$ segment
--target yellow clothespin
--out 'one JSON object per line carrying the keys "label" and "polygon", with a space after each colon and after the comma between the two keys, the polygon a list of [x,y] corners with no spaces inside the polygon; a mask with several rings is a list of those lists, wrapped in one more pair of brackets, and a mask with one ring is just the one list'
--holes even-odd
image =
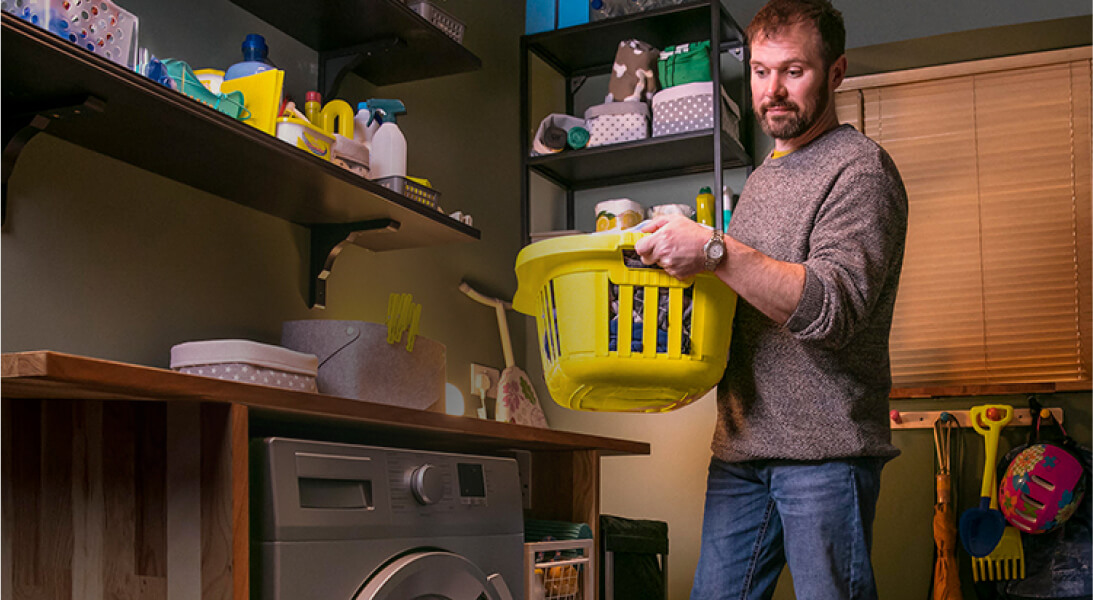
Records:
{"label": "yellow clothespin", "polygon": [[414,343],[418,331],[421,312],[421,305],[416,303],[413,307],[413,314],[409,330],[408,342],[406,348],[408,352],[413,352]]}

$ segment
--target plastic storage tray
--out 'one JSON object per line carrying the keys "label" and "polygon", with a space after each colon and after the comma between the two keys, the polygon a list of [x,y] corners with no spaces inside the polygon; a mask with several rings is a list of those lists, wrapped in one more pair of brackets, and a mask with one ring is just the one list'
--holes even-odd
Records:
{"label": "plastic storage tray", "polygon": [[[548,239],[525,247],[516,258],[517,289],[512,307],[536,318],[545,378],[551,395],[558,404],[572,409],[626,412],[664,412],[687,404],[702,396],[720,380],[727,362],[737,295],[713,275],[705,272],[686,282],[675,278],[658,268],[627,265],[624,256],[644,234],[637,232],[606,233]],[[638,315],[634,315],[639,292],[647,299]],[[684,311],[689,300],[690,312]]]}
{"label": "plastic storage tray", "polygon": [[184,373],[240,382],[311,392],[317,392],[316,378],[319,360],[314,355],[292,351],[286,348],[245,340],[229,339],[188,342],[172,346],[170,365],[171,369]]}
{"label": "plastic storage tray", "polygon": [[458,43],[462,44],[465,28],[464,24],[436,6],[427,1],[418,1],[409,4],[410,8],[419,14]]}
{"label": "plastic storage tray", "polygon": [[92,52],[128,68],[135,67],[137,53],[139,19],[110,0],[100,0],[80,2],[61,0],[0,0],[0,9],[28,21]]}
{"label": "plastic storage tray", "polygon": [[587,539],[525,543],[525,596],[527,600],[593,600],[592,571],[592,539]]}
{"label": "plastic storage tray", "polygon": [[373,180],[378,184],[419,202],[437,210],[441,210],[438,204],[440,193],[405,177],[394,175]]}

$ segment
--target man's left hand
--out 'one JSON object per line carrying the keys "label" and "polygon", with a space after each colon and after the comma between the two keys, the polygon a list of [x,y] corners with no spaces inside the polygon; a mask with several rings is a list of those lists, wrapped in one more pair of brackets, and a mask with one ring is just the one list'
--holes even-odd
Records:
{"label": "man's left hand", "polygon": [[650,265],[657,264],[673,277],[683,280],[705,271],[705,258],[704,247],[712,234],[712,229],[680,215],[655,218],[643,228],[643,232],[653,234],[644,237],[636,242],[635,251],[641,256],[643,263]]}

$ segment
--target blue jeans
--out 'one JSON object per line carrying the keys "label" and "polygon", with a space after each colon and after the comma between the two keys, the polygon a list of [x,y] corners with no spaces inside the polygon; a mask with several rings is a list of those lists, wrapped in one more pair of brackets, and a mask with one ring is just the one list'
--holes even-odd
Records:
{"label": "blue jeans", "polygon": [[710,463],[700,555],[691,596],[691,600],[754,600],[771,598],[783,567],[788,564],[793,580],[796,597],[801,600],[877,599],[870,557],[872,528],[884,462],[883,458],[854,458],[812,462],[790,461],[765,461],[727,463],[714,458]]}

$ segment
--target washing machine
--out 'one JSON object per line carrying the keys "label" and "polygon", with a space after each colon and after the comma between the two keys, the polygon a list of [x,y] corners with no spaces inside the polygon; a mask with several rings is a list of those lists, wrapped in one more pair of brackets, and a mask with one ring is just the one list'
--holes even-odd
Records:
{"label": "washing machine", "polygon": [[252,442],[252,594],[264,600],[522,600],[523,525],[520,487],[516,461],[512,459],[331,443],[274,437]]}

